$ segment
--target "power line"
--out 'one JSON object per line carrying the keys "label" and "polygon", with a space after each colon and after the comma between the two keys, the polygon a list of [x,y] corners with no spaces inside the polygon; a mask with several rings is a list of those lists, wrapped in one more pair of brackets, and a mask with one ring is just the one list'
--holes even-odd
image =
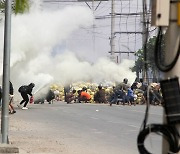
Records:
{"label": "power line", "polygon": [[[114,53],[127,53],[130,54],[128,53],[134,54],[136,52],[130,51],[114,51]],[[107,52],[110,53],[111,53],[111,51]]]}
{"label": "power line", "polygon": [[47,3],[53,3],[66,2],[79,2],[74,0],[73,1],[71,0],[59,0],[61,1],[55,0],[45,0],[42,2]]}
{"label": "power line", "polygon": [[126,32],[128,31],[125,32],[124,30],[124,32],[122,31],[120,32],[114,32],[114,34],[144,34],[143,32],[131,31]]}

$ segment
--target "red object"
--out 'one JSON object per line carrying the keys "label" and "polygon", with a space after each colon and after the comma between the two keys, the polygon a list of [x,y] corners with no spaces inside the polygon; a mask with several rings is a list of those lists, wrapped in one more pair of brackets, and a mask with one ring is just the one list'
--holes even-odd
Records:
{"label": "red object", "polygon": [[82,91],[80,96],[82,99],[82,97],[87,99],[87,100],[91,99],[91,95],[88,93],[84,91]]}
{"label": "red object", "polygon": [[34,101],[34,99],[32,95],[30,98],[30,103],[31,105]]}

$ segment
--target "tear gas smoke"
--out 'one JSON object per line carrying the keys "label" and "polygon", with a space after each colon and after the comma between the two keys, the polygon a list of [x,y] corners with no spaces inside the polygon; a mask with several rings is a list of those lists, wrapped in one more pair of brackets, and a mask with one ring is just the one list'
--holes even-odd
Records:
{"label": "tear gas smoke", "polygon": [[[79,55],[75,55],[74,51],[69,51],[63,46],[63,42],[70,37],[73,31],[77,31],[80,26],[91,26],[93,23],[93,15],[90,9],[86,7],[68,7],[60,11],[47,12],[41,11],[37,11],[31,12],[27,14],[12,16],[12,35],[11,64],[11,80],[14,84],[14,86],[17,90],[20,85],[27,84],[34,82],[36,86],[35,87],[34,91],[37,91],[46,85],[52,82],[60,83],[65,85],[66,84],[78,81],[90,81],[99,83],[106,80],[109,81],[122,81],[124,77],[128,78],[131,83],[135,80],[135,74],[128,69],[133,66],[133,62],[128,60],[123,61],[121,64],[116,64],[112,62],[106,58],[102,58],[92,64],[87,61],[83,61],[76,57],[82,57]],[[60,51],[55,54],[53,52],[54,47],[58,45],[58,46],[62,47]],[[1,33],[0,37],[1,43],[3,42],[3,34]],[[3,29],[3,23],[1,23],[1,32]],[[3,52],[2,44],[0,49]],[[1,57],[2,60],[2,54]]]}

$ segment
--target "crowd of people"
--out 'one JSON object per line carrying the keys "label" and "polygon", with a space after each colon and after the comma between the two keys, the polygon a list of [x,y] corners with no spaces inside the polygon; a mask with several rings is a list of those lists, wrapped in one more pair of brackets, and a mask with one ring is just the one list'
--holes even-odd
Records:
{"label": "crowd of people", "polygon": [[[34,83],[30,83],[29,85],[25,85],[21,86],[18,90],[22,98],[22,102],[21,100],[20,104],[18,104],[18,107],[20,107],[24,110],[29,108],[26,107],[28,103],[30,100],[33,101],[32,99],[33,99],[32,91],[35,85]],[[13,114],[17,112],[16,111],[13,105],[14,95],[14,89],[13,85],[11,81],[9,81],[9,100],[8,104],[9,110],[9,114]],[[0,102],[2,106],[2,100],[3,90],[0,86]]]}
{"label": "crowd of people", "polygon": [[[98,85],[96,90],[93,96],[89,94],[88,89],[90,87],[82,87],[82,89],[77,89],[79,90],[74,89],[74,87],[70,87],[70,85],[64,87],[64,100],[60,101],[64,101],[68,104],[75,103],[101,103],[108,104],[111,106],[114,104],[118,105],[122,104],[123,105],[136,105],[137,103],[137,92],[141,94],[141,99],[139,104],[145,104],[148,100],[150,104],[155,105],[162,105],[163,100],[162,97],[160,85],[159,83],[152,83],[149,85],[145,83],[140,78],[140,82],[134,82],[131,86],[128,82],[128,78],[124,78],[122,82],[118,83],[116,83],[114,87],[113,85],[111,91],[107,93],[106,91],[106,87],[101,86],[103,85]],[[22,98],[21,102],[17,105],[17,106],[23,110],[27,110],[27,104],[30,103],[34,102],[34,104],[39,104],[39,101],[42,105],[46,101],[50,104],[52,104],[54,99],[58,100],[59,91],[50,89],[44,97],[38,99],[34,99],[32,92],[35,85],[34,83],[30,83],[29,85],[23,85],[19,87],[18,91]],[[13,103],[14,91],[13,85],[9,80],[9,113],[12,114],[16,113],[16,112],[12,104]],[[0,101],[1,103],[2,95],[2,91],[3,91],[0,87]]]}
{"label": "crowd of people", "polygon": [[149,104],[157,105],[161,105],[162,103],[162,96],[161,92],[160,85],[159,83],[151,83],[148,89],[148,84],[144,83],[142,79],[140,79],[140,82],[134,82],[131,86],[128,82],[128,78],[124,78],[122,82],[118,83],[116,83],[116,85],[112,87],[112,91],[110,93],[106,93],[105,89],[106,88],[101,85],[98,86],[96,91],[94,95],[92,97],[88,92],[88,87],[84,87],[76,92],[76,90],[72,88],[74,90],[69,89],[65,91],[65,103],[66,101],[68,105],[69,104],[73,102],[78,103],[84,102],[85,103],[91,102],[100,103],[110,104],[111,107],[113,103],[114,104],[131,105],[136,105],[137,103],[137,93],[141,93],[141,98],[140,103],[137,104],[144,104],[147,100],[151,103]]}

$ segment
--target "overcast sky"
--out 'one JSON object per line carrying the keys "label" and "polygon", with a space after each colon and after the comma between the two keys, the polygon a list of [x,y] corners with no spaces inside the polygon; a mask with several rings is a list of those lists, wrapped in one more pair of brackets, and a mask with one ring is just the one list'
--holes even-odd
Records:
{"label": "overcast sky", "polygon": [[[46,3],[46,8],[43,4],[39,5],[37,0],[36,0],[30,9],[31,12],[20,15],[12,15],[11,38],[11,58],[10,62],[11,68],[10,78],[17,90],[19,86],[33,82],[35,83],[35,91],[37,91],[46,85],[49,85],[53,83],[58,83],[63,85],[76,82],[91,82],[100,83],[108,81],[113,82],[122,82],[124,77],[128,78],[130,83],[133,83],[136,77],[134,72],[129,69],[134,66],[134,62],[129,60],[122,60],[121,63],[117,64],[111,61],[107,56],[110,49],[109,43],[110,29],[108,21],[110,21],[109,19],[94,21],[93,11],[89,8],[83,2],[83,6],[77,5],[69,5],[61,7],[56,5],[52,6]],[[2,21],[0,25],[0,36],[1,66],[2,66],[3,56],[3,38],[4,22]],[[105,13],[109,14],[109,11],[105,9],[110,4],[104,4]],[[93,23],[95,23],[94,34],[92,27]],[[125,41],[124,37],[121,41]],[[0,72],[2,73],[2,67]],[[103,27],[105,27],[106,31]]]}
{"label": "overcast sky", "polygon": [[[73,48],[74,52],[80,52],[84,58],[88,59],[91,61],[93,61],[99,57],[104,56],[109,56],[110,46],[111,26],[111,21],[110,17],[111,9],[111,1],[95,1],[94,4],[94,18],[95,16],[94,25],[96,26],[86,27],[82,27],[77,31],[68,39],[64,42],[64,46],[72,50]],[[119,51],[126,52],[134,52],[142,47],[142,35],[138,33],[133,33],[129,34],[123,33],[116,33],[115,38],[115,49],[118,53]],[[142,32],[142,16],[138,15],[117,15],[115,19],[115,32]],[[124,14],[131,13],[142,13],[142,4],[141,0],[126,0],[122,1],[115,1],[114,5],[115,13],[120,13]],[[60,10],[68,6],[84,6],[92,10],[93,10],[93,6],[92,2],[74,2],[60,1],[62,0],[56,1],[50,1],[44,0],[43,4],[42,9],[49,10],[56,10],[54,9]],[[116,53],[116,56],[119,56],[119,61],[124,58],[129,58],[134,60],[136,58],[131,54],[127,54],[123,53],[121,55]],[[62,45],[56,48],[63,48]],[[82,52],[81,51],[85,51],[87,52]]]}
{"label": "overcast sky", "polygon": [[[30,9],[30,12],[20,15],[12,15],[11,36],[11,68],[10,79],[13,83],[16,90],[17,90],[19,86],[33,82],[35,83],[35,91],[37,91],[46,85],[56,83],[64,85],[69,83],[78,82],[93,82],[97,83],[108,82],[122,82],[124,78],[128,78],[132,85],[137,75],[129,69],[134,66],[134,56],[125,54],[121,54],[121,58],[118,64],[113,62],[108,58],[110,49],[110,43],[111,21],[110,19],[111,5],[110,1],[101,2],[99,6],[97,1],[94,5],[95,11],[92,11],[91,2],[88,3],[88,5],[83,2],[70,2],[43,3],[39,0],[33,0],[33,4]],[[142,36],[139,34],[117,34],[115,40],[116,51],[135,51],[141,48],[142,44]],[[141,19],[140,15],[134,16],[129,16],[125,15],[116,17],[115,28],[115,32],[124,32],[133,31],[138,32],[142,30]],[[115,3],[116,13],[122,13],[141,12],[142,8],[141,4],[134,0],[129,1],[116,1]],[[4,20],[0,24],[0,52],[1,73],[2,75],[3,49],[3,40]]]}

